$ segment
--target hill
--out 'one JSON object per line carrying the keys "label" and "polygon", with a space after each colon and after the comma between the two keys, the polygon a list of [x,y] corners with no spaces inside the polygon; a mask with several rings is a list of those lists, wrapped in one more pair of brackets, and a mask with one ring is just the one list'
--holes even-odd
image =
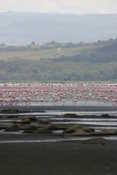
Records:
{"label": "hill", "polygon": [[111,39],[106,41],[100,41],[92,43],[81,43],[77,44],[69,43],[61,43],[55,42],[47,43],[41,46],[37,45],[13,46],[0,46],[0,78],[1,82],[13,81],[18,82],[29,82],[40,81],[44,82],[51,81],[108,81],[106,80],[113,81],[117,81],[117,39]]}

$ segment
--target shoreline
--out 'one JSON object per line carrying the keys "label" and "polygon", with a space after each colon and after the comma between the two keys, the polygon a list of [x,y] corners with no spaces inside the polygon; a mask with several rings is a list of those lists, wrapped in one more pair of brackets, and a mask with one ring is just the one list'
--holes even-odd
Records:
{"label": "shoreline", "polygon": [[31,143],[61,143],[68,142],[72,143],[77,142],[75,143],[79,142],[79,143],[83,142],[88,141],[87,143],[91,141],[95,143],[107,142],[107,143],[113,141],[113,142],[117,142],[117,135],[110,135],[94,136],[87,136],[89,135],[85,136],[86,135],[82,136],[73,137],[67,136],[64,137],[58,136],[59,137],[55,136],[49,136],[45,135],[43,138],[43,136],[35,135],[21,135],[9,134],[1,135],[0,133],[0,144],[10,144]]}

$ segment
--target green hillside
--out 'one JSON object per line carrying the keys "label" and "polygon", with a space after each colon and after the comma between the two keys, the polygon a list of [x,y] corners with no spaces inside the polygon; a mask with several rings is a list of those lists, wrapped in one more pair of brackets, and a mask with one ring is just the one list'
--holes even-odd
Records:
{"label": "green hillside", "polygon": [[105,81],[109,80],[112,81],[117,79],[117,39],[113,40],[112,39],[105,41],[99,41],[95,43],[82,43],[78,44],[66,43],[59,43],[53,42],[40,46],[24,46],[20,47],[12,46],[8,46],[0,47],[0,81],[3,82],[11,81],[22,82],[45,81],[43,82],[50,81]]}

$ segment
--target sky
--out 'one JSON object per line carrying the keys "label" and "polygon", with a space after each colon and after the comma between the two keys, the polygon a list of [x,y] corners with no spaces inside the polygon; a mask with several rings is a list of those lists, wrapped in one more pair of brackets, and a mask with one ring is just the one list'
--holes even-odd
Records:
{"label": "sky", "polygon": [[28,12],[29,11],[34,12],[53,13],[67,13],[78,14],[97,13],[117,13],[117,0],[0,0],[0,12],[13,11],[24,11]]}

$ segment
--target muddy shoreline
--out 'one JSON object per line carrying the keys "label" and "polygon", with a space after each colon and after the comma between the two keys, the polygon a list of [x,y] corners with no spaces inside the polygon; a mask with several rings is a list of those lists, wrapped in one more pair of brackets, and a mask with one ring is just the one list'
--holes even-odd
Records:
{"label": "muddy shoreline", "polygon": [[94,142],[89,142],[85,141],[81,142],[77,141],[79,142],[49,143],[41,143],[9,144],[4,144],[0,145],[0,170],[1,174],[8,175],[26,175],[24,174],[31,175],[86,175],[116,175],[117,173],[117,141],[109,141],[104,143],[106,144],[102,144]]}

